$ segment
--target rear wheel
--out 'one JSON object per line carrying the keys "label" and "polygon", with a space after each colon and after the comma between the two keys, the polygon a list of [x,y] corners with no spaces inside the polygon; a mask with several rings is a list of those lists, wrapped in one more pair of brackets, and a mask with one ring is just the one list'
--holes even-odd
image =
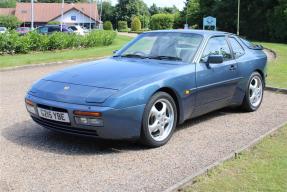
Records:
{"label": "rear wheel", "polygon": [[257,110],[260,106],[262,102],[263,98],[264,87],[264,83],[261,76],[258,72],[254,72],[250,77],[246,91],[244,100],[242,106],[243,109],[249,112],[252,112]]}
{"label": "rear wheel", "polygon": [[158,92],[151,98],[146,107],[144,112],[142,125],[141,138],[141,142],[145,145],[152,147],[158,147],[163,145],[167,143],[171,137],[176,126],[177,118],[177,109],[174,101],[172,97],[168,94],[164,92]]}

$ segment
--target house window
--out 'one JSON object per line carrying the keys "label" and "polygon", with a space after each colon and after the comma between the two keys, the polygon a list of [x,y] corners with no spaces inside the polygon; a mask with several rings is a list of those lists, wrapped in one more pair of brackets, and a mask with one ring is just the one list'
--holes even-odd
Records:
{"label": "house window", "polygon": [[71,20],[74,21],[76,21],[76,16],[71,16]]}

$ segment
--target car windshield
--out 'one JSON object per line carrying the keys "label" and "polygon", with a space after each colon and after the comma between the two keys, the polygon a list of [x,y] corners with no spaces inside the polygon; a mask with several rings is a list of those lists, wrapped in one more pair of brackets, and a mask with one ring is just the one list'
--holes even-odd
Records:
{"label": "car windshield", "polygon": [[186,62],[190,62],[194,56],[203,38],[201,35],[190,33],[161,32],[155,33],[149,33],[143,34],[125,50],[118,56],[124,57],[145,58],[161,60],[179,61]]}
{"label": "car windshield", "polygon": [[5,28],[1,27],[0,26],[0,31],[5,31]]}

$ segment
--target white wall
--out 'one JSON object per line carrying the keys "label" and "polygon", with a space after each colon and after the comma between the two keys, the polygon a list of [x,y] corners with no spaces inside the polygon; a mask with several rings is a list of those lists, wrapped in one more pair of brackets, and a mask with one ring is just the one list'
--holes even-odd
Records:
{"label": "white wall", "polygon": [[[90,18],[84,15],[80,12],[76,10],[70,10],[70,11],[64,14],[63,17],[63,23],[66,24],[85,23],[90,23]],[[61,16],[59,17],[52,21],[56,21],[61,22]],[[76,17],[76,20],[71,20],[72,15],[74,17]],[[92,18],[91,22],[94,23],[94,21]]]}

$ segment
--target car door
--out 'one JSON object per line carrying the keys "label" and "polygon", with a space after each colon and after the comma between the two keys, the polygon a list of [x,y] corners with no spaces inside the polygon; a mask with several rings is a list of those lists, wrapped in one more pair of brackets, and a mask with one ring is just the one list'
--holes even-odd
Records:
{"label": "car door", "polygon": [[[219,108],[226,104],[230,100],[233,95],[235,91],[236,85],[238,81],[238,70],[237,63],[233,55],[228,42],[226,36],[212,36],[207,42],[202,54],[199,62],[196,67],[196,79],[197,87],[196,106],[203,106],[203,108],[207,110],[212,110],[215,108]],[[223,55],[223,62],[215,64],[206,62],[209,55]],[[210,109],[206,104],[211,104]]]}

